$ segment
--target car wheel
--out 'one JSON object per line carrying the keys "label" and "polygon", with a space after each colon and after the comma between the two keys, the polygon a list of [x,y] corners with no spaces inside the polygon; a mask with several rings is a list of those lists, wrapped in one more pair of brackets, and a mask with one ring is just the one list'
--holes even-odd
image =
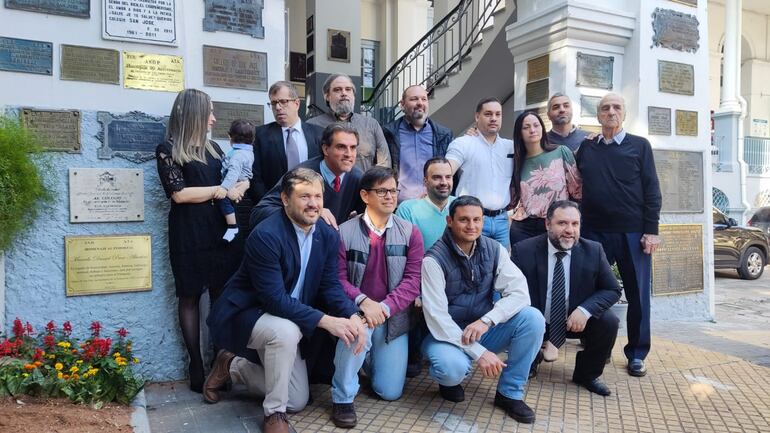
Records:
{"label": "car wheel", "polygon": [[749,247],[743,256],[738,271],[740,277],[744,279],[751,280],[757,279],[762,275],[766,262],[765,256],[763,254],[757,247]]}

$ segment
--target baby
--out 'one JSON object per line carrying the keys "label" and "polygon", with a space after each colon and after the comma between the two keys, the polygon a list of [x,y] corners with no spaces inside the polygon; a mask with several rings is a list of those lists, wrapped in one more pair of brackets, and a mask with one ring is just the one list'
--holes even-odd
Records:
{"label": "baby", "polygon": [[[239,119],[232,122],[228,134],[230,138],[231,150],[226,154],[222,164],[222,171],[223,179],[220,186],[228,191],[238,182],[252,179],[252,168],[254,156],[252,143],[254,139],[254,125],[245,120]],[[232,241],[239,232],[235,215],[235,210],[231,201],[226,198],[219,200],[219,206],[228,226],[223,238],[227,242]]]}

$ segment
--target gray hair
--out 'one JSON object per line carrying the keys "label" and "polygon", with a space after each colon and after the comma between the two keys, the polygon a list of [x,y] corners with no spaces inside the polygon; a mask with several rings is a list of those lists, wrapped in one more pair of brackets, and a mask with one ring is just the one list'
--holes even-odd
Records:
{"label": "gray hair", "polygon": [[561,97],[565,97],[569,100],[571,101],[571,99],[565,94],[560,92],[556,92],[549,98],[547,107],[550,108],[553,99]]}
{"label": "gray hair", "polygon": [[296,89],[293,84],[287,81],[278,81],[271,85],[268,91],[268,95],[271,96],[277,93],[282,88],[286,88],[289,90],[289,94],[292,99],[299,99],[298,93]]}
{"label": "gray hair", "polygon": [[352,79],[349,75],[340,73],[336,73],[330,75],[324,82],[322,88],[324,95],[328,95],[330,91],[331,83],[338,78],[343,77],[349,80],[353,86],[353,92],[355,96],[356,90]]}

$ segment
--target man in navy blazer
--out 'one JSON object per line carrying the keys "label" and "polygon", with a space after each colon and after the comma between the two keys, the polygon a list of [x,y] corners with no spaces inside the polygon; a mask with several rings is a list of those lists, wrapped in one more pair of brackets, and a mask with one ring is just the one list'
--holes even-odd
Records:
{"label": "man in navy blazer", "polygon": [[309,396],[307,359],[310,339],[323,334],[315,331],[320,327],[340,339],[357,355],[364,348],[367,338],[366,328],[358,308],[345,294],[339,280],[337,257],[340,241],[337,232],[319,219],[323,208],[323,180],[321,175],[309,169],[299,167],[283,176],[281,198],[285,209],[272,215],[252,231],[246,242],[244,258],[239,269],[227,283],[222,294],[213,305],[208,321],[214,344],[221,349],[217,355],[214,366],[204,385],[204,398],[209,404],[219,401],[218,390],[230,379],[235,383],[243,383],[253,392],[264,396],[265,432],[288,432],[287,410],[300,411],[306,404]]}
{"label": "man in navy blazer", "polygon": [[[547,233],[516,243],[512,248],[512,259],[526,277],[532,305],[543,313],[547,323],[544,347],[551,344],[558,349],[563,344],[566,337],[583,339],[585,349],[577,353],[572,381],[592,392],[605,396],[610,395],[610,390],[599,378],[614,345],[618,328],[618,319],[609,308],[619,300],[621,292],[617,281],[608,263],[600,243],[580,238],[581,215],[577,204],[567,200],[553,202],[547,212],[546,223]],[[536,374],[537,365],[543,358],[541,353],[536,359],[533,369]]]}

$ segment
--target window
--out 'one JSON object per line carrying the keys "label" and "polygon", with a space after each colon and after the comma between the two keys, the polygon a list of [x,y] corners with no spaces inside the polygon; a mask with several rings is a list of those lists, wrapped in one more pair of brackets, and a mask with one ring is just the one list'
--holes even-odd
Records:
{"label": "window", "polygon": [[361,75],[362,79],[361,100],[365,100],[369,98],[378,81],[377,61],[379,54],[379,42],[368,40],[361,40],[361,47],[362,53],[361,60]]}

